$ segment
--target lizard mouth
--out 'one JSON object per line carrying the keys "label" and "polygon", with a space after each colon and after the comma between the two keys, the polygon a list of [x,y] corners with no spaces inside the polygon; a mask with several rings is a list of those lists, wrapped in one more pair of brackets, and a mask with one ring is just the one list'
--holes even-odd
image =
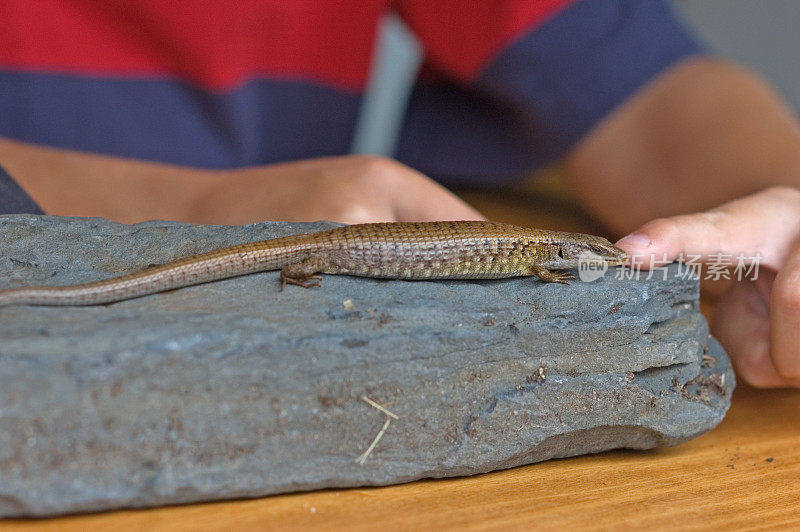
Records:
{"label": "lizard mouth", "polygon": [[594,245],[587,251],[590,255],[594,255],[591,259],[601,260],[612,266],[623,265],[627,260],[627,253],[609,242],[604,245]]}
{"label": "lizard mouth", "polygon": [[587,262],[599,264],[605,263],[610,266],[616,266],[624,264],[627,260],[627,254],[621,250],[604,250],[599,253],[596,251],[585,251],[578,255],[578,262]]}
{"label": "lizard mouth", "polygon": [[619,253],[613,256],[607,257],[606,256],[605,260],[608,264],[612,266],[616,266],[624,264],[627,262],[627,253],[620,251]]}

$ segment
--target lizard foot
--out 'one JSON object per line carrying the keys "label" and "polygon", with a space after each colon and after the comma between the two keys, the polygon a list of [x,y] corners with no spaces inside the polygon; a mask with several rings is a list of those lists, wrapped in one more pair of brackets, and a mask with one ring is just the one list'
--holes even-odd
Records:
{"label": "lizard foot", "polygon": [[[306,288],[321,287],[321,277],[316,275],[302,278],[295,278],[285,275],[283,271],[281,271],[280,280],[281,278],[281,292],[287,284],[297,285]],[[313,279],[313,281],[309,281],[309,279]]]}
{"label": "lizard foot", "polygon": [[[321,277],[314,274],[324,269],[325,264],[324,257],[320,255],[311,255],[297,262],[285,265],[280,271],[281,287],[281,292],[287,284],[291,284],[301,286],[305,288],[320,287],[320,283]],[[308,281],[313,279],[315,281]]]}
{"label": "lizard foot", "polygon": [[568,285],[570,280],[574,280],[575,278],[571,273],[567,272],[551,272],[552,277],[549,279],[547,279],[548,281],[563,284]]}
{"label": "lizard foot", "polygon": [[568,271],[552,271],[537,265],[532,265],[531,268],[530,274],[538,277],[543,281],[564,284],[569,284],[569,280],[573,280],[576,278]]}

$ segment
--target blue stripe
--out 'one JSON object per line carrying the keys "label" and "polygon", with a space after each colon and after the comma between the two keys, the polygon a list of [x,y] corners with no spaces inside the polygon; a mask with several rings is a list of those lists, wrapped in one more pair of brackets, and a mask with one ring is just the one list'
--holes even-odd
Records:
{"label": "blue stripe", "polygon": [[160,79],[156,80],[105,79],[32,73],[0,72],[0,136],[51,146],[205,168],[228,168],[347,153],[350,144],[361,96],[307,83],[275,81],[254,81],[232,92],[221,94],[207,92],[176,81]]}
{"label": "blue stripe", "polygon": [[413,96],[399,151],[399,159],[446,182],[473,185],[504,181],[550,163],[564,154],[601,119],[659,73],[682,58],[701,52],[700,48],[677,22],[661,0],[582,0],[572,5],[510,46],[485,69],[470,93],[459,87],[445,85],[418,89]]}
{"label": "blue stripe", "polygon": [[534,167],[537,161],[533,150],[535,135],[526,121],[522,120],[519,110],[476,92],[469,92],[458,86],[443,82],[436,85],[418,85],[411,95],[405,123],[399,140],[396,159],[446,184],[453,185],[484,185],[492,183],[513,182],[524,172]]}

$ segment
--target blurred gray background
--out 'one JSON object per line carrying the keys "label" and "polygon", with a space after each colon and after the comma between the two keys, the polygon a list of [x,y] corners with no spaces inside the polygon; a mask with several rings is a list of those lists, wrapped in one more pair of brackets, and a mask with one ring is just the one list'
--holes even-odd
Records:
{"label": "blurred gray background", "polygon": [[673,9],[696,36],[713,50],[722,55],[745,64],[758,71],[773,83],[797,112],[800,108],[800,0],[670,0]]}
{"label": "blurred gray background", "polygon": [[[764,75],[783,95],[797,112],[800,108],[800,0],[668,0],[676,13],[699,40],[721,55],[745,64]],[[396,17],[388,17],[380,30],[378,49],[374,59],[373,70],[369,88],[364,102],[352,148],[353,153],[371,153],[389,156],[393,155],[407,99],[422,53],[418,42]]]}

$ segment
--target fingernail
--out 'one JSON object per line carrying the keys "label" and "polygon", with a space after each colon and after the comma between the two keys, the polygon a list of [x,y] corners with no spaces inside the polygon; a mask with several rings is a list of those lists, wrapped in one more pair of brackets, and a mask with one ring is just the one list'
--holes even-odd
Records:
{"label": "fingernail", "polygon": [[631,248],[635,249],[642,250],[650,246],[651,242],[650,238],[645,235],[638,233],[631,233],[617,241],[616,245],[624,247],[631,249]]}

